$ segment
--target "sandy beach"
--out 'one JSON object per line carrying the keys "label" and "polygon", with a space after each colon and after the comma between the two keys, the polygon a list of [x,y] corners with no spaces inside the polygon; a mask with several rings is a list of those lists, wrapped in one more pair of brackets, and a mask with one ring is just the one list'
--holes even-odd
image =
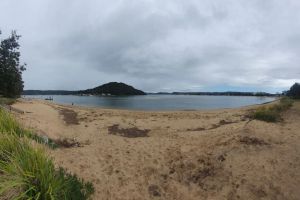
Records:
{"label": "sandy beach", "polygon": [[184,200],[219,199],[284,199],[295,200],[300,198],[300,102],[295,102],[294,106],[284,114],[282,123],[269,123],[248,119],[247,114],[257,106],[252,106],[235,109],[227,109],[207,111],[187,111],[151,112],[119,110],[60,105],[50,102],[39,100],[30,100],[20,99],[13,107],[22,110],[24,114],[16,114],[18,120],[24,127],[34,130],[37,134],[58,140],[68,139],[76,141],[78,145],[68,148],[60,148],[53,150],[48,150],[57,165],[62,167],[84,179],[92,182],[96,189],[93,199],[131,200],[154,199]]}

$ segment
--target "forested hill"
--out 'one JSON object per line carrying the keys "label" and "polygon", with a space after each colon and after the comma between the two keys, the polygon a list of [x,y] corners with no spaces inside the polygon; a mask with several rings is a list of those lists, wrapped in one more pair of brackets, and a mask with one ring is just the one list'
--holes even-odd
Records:
{"label": "forested hill", "polygon": [[140,90],[138,90],[133,87],[123,83],[114,82],[111,82],[106,84],[90,89],[77,91],[53,90],[25,90],[22,95],[145,95],[146,93]]}
{"label": "forested hill", "polygon": [[113,82],[109,82],[111,83],[108,83],[92,89],[82,90],[84,91],[78,91],[79,94],[86,94],[99,95],[103,94],[118,95],[145,95],[146,93],[140,90],[138,90],[133,87],[123,83]]}

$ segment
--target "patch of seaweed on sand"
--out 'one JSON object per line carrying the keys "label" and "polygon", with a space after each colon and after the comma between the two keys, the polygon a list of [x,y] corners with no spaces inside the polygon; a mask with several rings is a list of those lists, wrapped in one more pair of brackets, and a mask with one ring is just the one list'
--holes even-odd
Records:
{"label": "patch of seaweed on sand", "polygon": [[252,145],[259,146],[266,145],[270,145],[270,144],[261,139],[259,139],[255,137],[252,137],[246,136],[241,138],[240,139],[240,143],[247,145]]}
{"label": "patch of seaweed on sand", "polygon": [[224,166],[223,162],[226,160],[226,155],[213,155],[205,153],[196,154],[189,152],[183,153],[179,150],[175,150],[168,153],[168,158],[167,170],[164,170],[165,181],[172,180],[187,186],[192,185],[197,185],[201,191],[206,191],[212,189],[217,190],[222,188],[222,184],[216,185],[215,182],[223,183],[227,183],[229,176],[225,175]]}
{"label": "patch of seaweed on sand", "polygon": [[65,108],[61,108],[60,107],[59,112],[63,117],[64,122],[68,125],[79,125],[79,121],[77,117],[78,116],[77,112],[76,112],[73,110]]}
{"label": "patch of seaweed on sand", "polygon": [[144,137],[148,137],[148,133],[151,131],[148,129],[138,129],[137,127],[129,128],[120,128],[119,125],[115,124],[113,125],[108,127],[108,133],[113,135],[117,135],[119,136],[131,138]]}
{"label": "patch of seaweed on sand", "polygon": [[60,139],[54,140],[56,145],[58,145],[60,147],[67,148],[80,147],[82,146],[79,142],[74,139],[62,138],[64,139]]}
{"label": "patch of seaweed on sand", "polygon": [[217,124],[213,124],[210,128],[205,128],[201,127],[193,129],[187,129],[187,131],[203,131],[216,129],[222,126],[235,123],[237,123],[240,121],[233,121],[219,120],[221,121]]}

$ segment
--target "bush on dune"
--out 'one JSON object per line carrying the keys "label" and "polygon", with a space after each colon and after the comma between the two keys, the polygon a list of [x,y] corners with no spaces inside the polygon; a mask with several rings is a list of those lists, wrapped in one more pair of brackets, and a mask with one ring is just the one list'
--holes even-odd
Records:
{"label": "bush on dune", "polygon": [[26,199],[49,200],[70,200],[68,199],[81,200],[88,199],[94,191],[92,183],[86,183],[75,175],[67,173],[63,168],[56,169],[51,159],[46,154],[43,149],[37,146],[33,147],[32,141],[26,136],[18,124],[12,119],[10,115],[5,112],[0,110],[0,199]]}
{"label": "bush on dune", "polygon": [[269,122],[276,122],[279,118],[280,117],[279,113],[274,111],[274,110],[266,108],[267,107],[263,107],[258,109],[253,113],[253,118],[255,119],[264,121]]}
{"label": "bush on dune", "polygon": [[[1,159],[0,164],[0,169],[2,173],[0,177],[0,194],[11,194],[13,198],[11,199],[30,199],[28,198],[37,199],[57,199],[57,191],[62,189],[63,181],[56,177],[54,167],[51,161],[45,157],[44,152],[39,149],[33,149],[25,139],[21,139],[13,135],[4,135],[0,140],[1,149],[0,150]],[[18,193],[14,193],[14,191],[21,191]]]}
{"label": "bush on dune", "polygon": [[293,104],[293,102],[290,98],[284,97],[285,98],[281,98],[279,103],[268,107],[263,107],[259,108],[251,115],[253,119],[262,120],[262,121],[271,122],[276,122],[281,120],[281,113],[289,109]]}

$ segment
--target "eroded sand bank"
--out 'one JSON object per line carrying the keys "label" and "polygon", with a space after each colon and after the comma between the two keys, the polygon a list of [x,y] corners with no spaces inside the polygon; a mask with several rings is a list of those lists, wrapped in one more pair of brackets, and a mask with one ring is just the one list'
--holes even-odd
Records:
{"label": "eroded sand bank", "polygon": [[276,124],[247,119],[246,115],[253,107],[207,111],[148,112],[76,107],[77,106],[65,106],[38,100],[20,100],[13,106],[26,112],[23,114],[17,114],[17,118],[25,127],[34,129],[36,133],[55,139],[69,138],[79,142],[80,147],[64,148],[49,151],[57,164],[63,167],[85,179],[93,182],[96,190],[94,199],[171,199],[270,199],[300,199],[300,103],[296,102],[292,109],[284,114],[284,122]]}

